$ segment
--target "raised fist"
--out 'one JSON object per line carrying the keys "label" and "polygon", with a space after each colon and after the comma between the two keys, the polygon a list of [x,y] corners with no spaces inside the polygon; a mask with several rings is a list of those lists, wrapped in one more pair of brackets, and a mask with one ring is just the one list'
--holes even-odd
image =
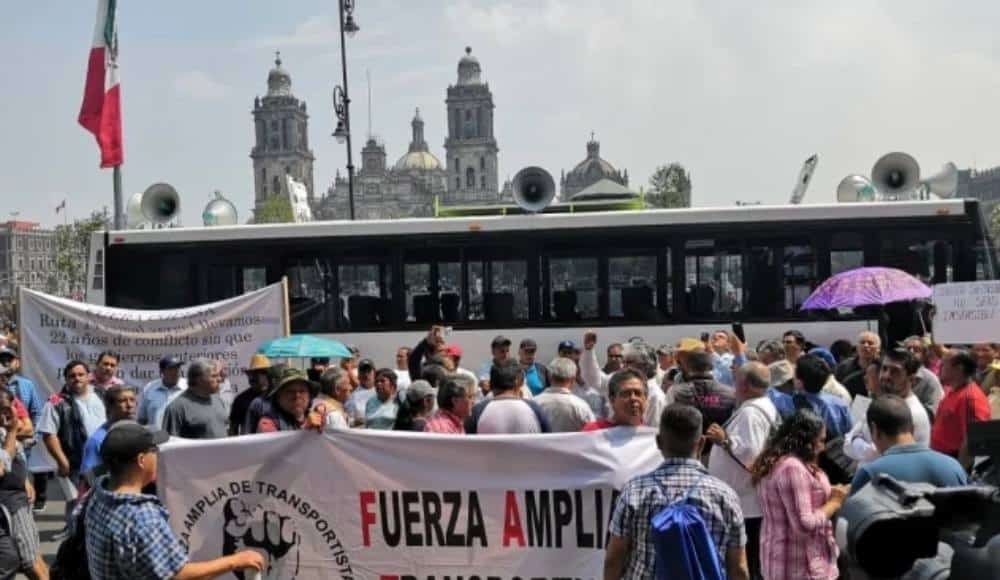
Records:
{"label": "raised fist", "polygon": [[[266,580],[294,580],[299,572],[301,538],[292,519],[257,505],[250,506],[239,498],[230,498],[224,508],[223,555],[228,555],[248,549],[257,551],[264,557],[265,565],[262,575]],[[240,580],[249,580],[242,571],[234,571],[234,575]]]}

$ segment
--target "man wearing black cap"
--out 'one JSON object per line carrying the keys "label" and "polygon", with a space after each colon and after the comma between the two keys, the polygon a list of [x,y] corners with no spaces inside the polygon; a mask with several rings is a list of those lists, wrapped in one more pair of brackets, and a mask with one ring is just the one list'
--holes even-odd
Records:
{"label": "man wearing black cap", "polygon": [[492,358],[481,365],[478,374],[479,385],[482,393],[488,393],[490,390],[490,376],[493,365],[510,359],[510,350],[512,342],[508,337],[502,335],[498,335],[491,341],[491,350]]}
{"label": "man wearing black cap", "polygon": [[524,384],[530,389],[532,396],[537,396],[550,385],[548,370],[544,365],[535,362],[535,358],[537,350],[537,344],[535,339],[527,338],[522,340],[519,346],[519,362],[524,373]]}
{"label": "man wearing black cap", "polygon": [[375,395],[375,373],[376,369],[373,361],[369,359],[364,359],[359,362],[357,369],[358,384],[352,393],[345,406],[347,412],[353,426],[359,426],[364,424],[366,416],[366,409],[368,401]]}
{"label": "man wearing black cap", "polygon": [[161,378],[150,382],[142,390],[139,396],[137,415],[139,424],[148,425],[158,429],[162,428],[164,411],[169,403],[187,389],[187,380],[180,375],[183,363],[177,356],[166,356],[159,361],[159,366]]}
{"label": "man wearing black cap", "polygon": [[110,429],[101,447],[101,457],[110,474],[98,480],[93,493],[84,506],[85,541],[89,573],[94,580],[213,578],[223,574],[250,569],[261,571],[264,565],[263,557],[258,552],[244,551],[206,562],[190,562],[185,549],[168,524],[168,512],[156,496],[142,493],[143,488],[156,481],[158,446],[167,441],[168,435],[162,431],[152,431],[132,421],[120,421]]}

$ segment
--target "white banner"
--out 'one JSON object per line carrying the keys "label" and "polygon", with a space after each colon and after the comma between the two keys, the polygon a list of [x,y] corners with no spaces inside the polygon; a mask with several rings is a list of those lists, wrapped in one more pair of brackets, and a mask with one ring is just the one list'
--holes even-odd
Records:
{"label": "white banner", "polygon": [[934,305],[933,334],[935,342],[942,344],[958,344],[982,342],[996,342],[1000,337],[1000,281],[980,281],[934,285],[932,301]]}
{"label": "white banner", "polygon": [[248,365],[250,357],[263,342],[287,334],[284,284],[278,283],[234,298],[201,306],[171,310],[132,310],[93,305],[56,297],[23,288],[20,294],[20,328],[23,374],[35,381],[44,397],[62,389],[62,369],[69,360],[77,359],[93,364],[101,351],[110,350],[120,355],[119,376],[126,384],[139,387],[159,377],[159,359],[171,354],[185,361],[200,357],[222,360],[227,367],[234,392],[246,388],[246,378],[242,370]]}
{"label": "white banner", "polygon": [[610,514],[619,490],[629,478],[653,470],[662,462],[651,428],[618,428],[601,432],[523,436],[456,436],[348,430],[331,436],[307,432],[256,435],[212,441],[171,441],[161,452],[158,485],[171,516],[171,525],[188,548],[193,561],[212,559],[245,547],[262,551],[269,565],[264,580],[314,579],[419,580],[444,577],[507,580],[518,578],[601,578]]}

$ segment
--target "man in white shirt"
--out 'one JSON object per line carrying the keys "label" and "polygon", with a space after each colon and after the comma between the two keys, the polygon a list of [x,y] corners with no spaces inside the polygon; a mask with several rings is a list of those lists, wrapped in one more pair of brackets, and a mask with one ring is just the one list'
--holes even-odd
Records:
{"label": "man in white shirt", "polygon": [[[655,378],[655,364],[652,349],[642,342],[636,341],[625,345],[623,350],[624,366],[635,370],[647,378],[648,393],[647,398],[647,406],[644,418],[644,424],[653,427],[658,427],[662,413],[667,405],[666,397]],[[592,331],[586,331],[584,338],[584,350],[580,360],[582,378],[587,385],[597,388],[604,398],[608,396],[608,384],[611,374],[604,373],[598,366],[594,348],[597,342],[597,334]]]}
{"label": "man in white shirt", "polygon": [[366,407],[369,401],[375,394],[375,367],[374,362],[369,359],[364,359],[359,362],[357,369],[358,375],[358,384],[352,393],[345,406],[346,411],[351,421],[351,426],[356,427],[364,424],[366,419]]}
{"label": "man in white shirt", "polygon": [[470,434],[508,434],[547,433],[551,431],[545,412],[533,401],[524,399],[518,394],[524,383],[524,374],[517,360],[506,360],[493,364],[490,372],[491,397],[484,400],[474,406],[466,422],[466,432]]}
{"label": "man in white shirt", "polygon": [[584,400],[573,394],[572,389],[576,382],[577,368],[576,364],[569,358],[560,357],[552,361],[548,367],[549,375],[552,385],[541,392],[534,400],[544,411],[548,419],[553,432],[573,432],[580,431],[584,424],[595,420],[595,416],[590,407]]}
{"label": "man in white shirt", "polygon": [[404,392],[412,380],[409,371],[408,362],[411,349],[404,346],[397,349],[396,358],[396,365],[395,372],[397,376],[397,388],[400,392]]}
{"label": "man in white shirt", "polygon": [[163,414],[168,404],[187,389],[187,381],[181,374],[183,363],[178,357],[168,356],[161,359],[159,363],[161,378],[150,382],[140,391],[137,407],[137,420],[140,424],[150,426],[155,430],[162,430]]}
{"label": "man in white shirt", "polygon": [[747,535],[747,559],[752,578],[760,578],[759,544],[762,519],[762,512],[755,487],[752,482],[749,468],[763,449],[771,432],[780,423],[780,414],[767,394],[771,379],[768,367],[758,362],[748,362],[734,372],[734,386],[739,406],[725,425],[711,424],[705,436],[715,444],[712,448],[708,465],[709,473],[730,485],[738,495],[744,516]]}
{"label": "man in white shirt", "polygon": [[[916,443],[929,446],[931,429],[930,416],[926,407],[911,390],[920,364],[910,352],[902,348],[898,348],[889,351],[883,356],[879,378],[879,393],[895,395],[901,398],[909,407],[913,422],[913,436]],[[867,421],[859,421],[845,437],[844,448],[845,454],[863,465],[871,462],[881,456],[872,438]]]}

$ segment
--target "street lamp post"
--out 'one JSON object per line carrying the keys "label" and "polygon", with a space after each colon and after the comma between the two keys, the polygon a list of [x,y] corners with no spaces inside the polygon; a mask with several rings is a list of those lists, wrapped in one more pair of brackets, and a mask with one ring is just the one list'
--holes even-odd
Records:
{"label": "street lamp post", "polygon": [[355,220],[354,189],[354,170],[351,139],[349,108],[348,78],[346,64],[346,44],[345,35],[352,36],[360,29],[353,17],[355,0],[338,0],[339,14],[342,70],[342,85],[336,86],[333,93],[334,109],[337,120],[337,125],[333,136],[340,142],[346,142],[349,203],[350,219]]}

